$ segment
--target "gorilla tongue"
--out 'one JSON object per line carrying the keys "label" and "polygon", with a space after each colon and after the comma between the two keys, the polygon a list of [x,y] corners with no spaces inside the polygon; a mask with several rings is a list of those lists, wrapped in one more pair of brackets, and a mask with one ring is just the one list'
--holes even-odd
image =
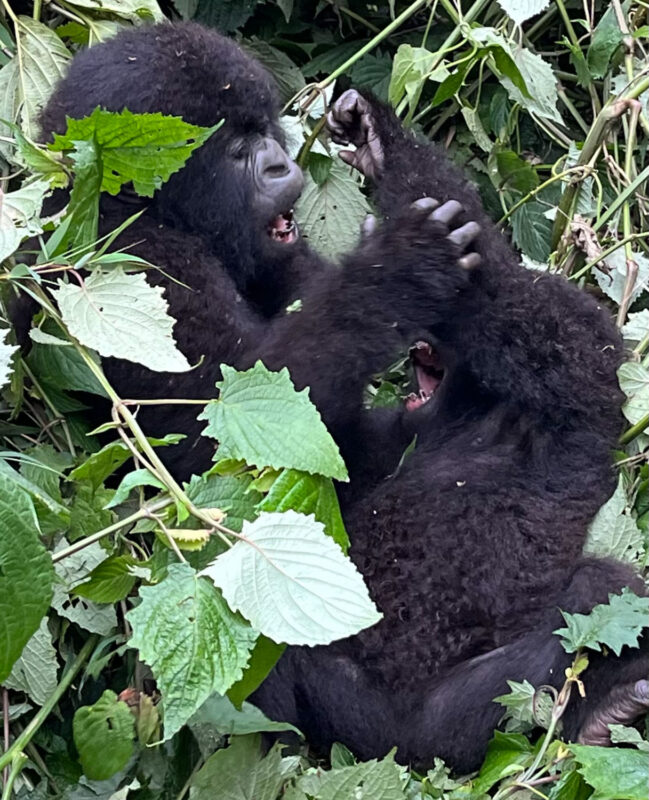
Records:
{"label": "gorilla tongue", "polygon": [[269,225],[269,234],[272,240],[283,243],[293,243],[298,237],[298,230],[293,218],[293,210],[277,216]]}
{"label": "gorilla tongue", "polygon": [[426,403],[434,393],[443,379],[444,371],[439,354],[428,342],[418,341],[410,350],[410,357],[413,365],[418,386],[418,392],[410,393],[405,399],[406,410],[411,411],[417,409]]}

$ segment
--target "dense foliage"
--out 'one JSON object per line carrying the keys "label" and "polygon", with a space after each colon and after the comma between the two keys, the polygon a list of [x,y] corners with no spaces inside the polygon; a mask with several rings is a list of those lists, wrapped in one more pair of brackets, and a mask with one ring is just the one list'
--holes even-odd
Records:
{"label": "dense foliage", "polygon": [[[324,644],[372,625],[380,615],[346,554],[349,543],[331,479],[345,480],[345,465],[307,394],[295,392],[287,372],[270,373],[260,363],[244,374],[227,367],[210,403],[187,397],[219,446],[214,467],[181,486],[164,466],[165,453],[179,438],[147,439],[137,422],[137,402],[118,397],[101,370],[101,356],[127,359],[164,372],[191,368],[173,340],[173,323],[161,292],[146,282],[147,262],[111,247],[117,233],[97,241],[98,195],[131,183],[139,195],[150,196],[217,129],[201,129],[174,118],[97,111],[46,146],[36,145],[38,112],[75,51],[112,36],[119,28],[165,18],[194,18],[238,38],[276,75],[286,104],[283,125],[308,182],[295,213],[314,247],[331,256],[352,246],[369,203],[323,133],[323,112],[336,80],[367,86],[396,107],[406,123],[442,142],[480,187],[487,210],[507,226],[527,268],[562,272],[569,280],[588,284],[612,305],[630,356],[619,373],[628,424],[618,450],[619,486],[592,524],[586,549],[647,567],[649,504],[649,198],[649,71],[646,3],[489,0],[398,3],[220,0],[72,0],[2,2],[0,21],[0,296],[3,303],[0,338],[0,673],[5,733],[2,800],[15,796],[81,798],[247,798],[261,800],[529,797],[643,800],[646,796],[649,745],[645,728],[614,727],[612,749],[562,744],[557,737],[565,704],[588,666],[588,650],[632,648],[648,621],[649,601],[626,592],[586,616],[565,614],[566,626],[557,633],[574,660],[561,693],[514,683],[501,699],[505,718],[478,775],[453,777],[441,761],[425,776],[403,770],[392,757],[360,764],[343,746],[334,746],[328,763],[315,765],[304,751],[261,750],[260,732],[286,730],[246,702],[287,644]],[[7,308],[21,292],[39,303],[28,355],[21,358]],[[399,403],[405,367],[401,361],[368,388],[368,404]],[[65,212],[47,218],[41,203],[55,188],[73,187]],[[111,401],[113,415],[94,431],[88,411],[93,397]]]}

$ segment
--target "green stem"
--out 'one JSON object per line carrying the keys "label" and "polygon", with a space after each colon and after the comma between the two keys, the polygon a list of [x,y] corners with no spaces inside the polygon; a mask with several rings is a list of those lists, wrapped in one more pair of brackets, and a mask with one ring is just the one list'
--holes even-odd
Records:
{"label": "green stem", "polygon": [[649,237],[649,232],[641,233],[632,234],[628,240],[624,239],[616,242],[611,246],[601,252],[598,257],[592,260],[569,277],[569,280],[577,280],[590,271],[595,265],[604,260],[611,254],[621,247],[625,246],[628,241],[633,241]]}
{"label": "green stem", "polygon": [[498,221],[498,225],[502,225],[515,211],[534,197],[534,196],[553,183],[577,172],[583,173],[585,169],[578,167],[572,167],[557,174],[542,183],[520,200],[515,203]]}
{"label": "green stem", "polygon": [[644,432],[649,426],[649,414],[647,414],[631,427],[620,437],[619,442],[621,445],[625,445],[629,443]]}
{"label": "green stem", "polygon": [[15,758],[31,740],[73,682],[74,679],[90,655],[98,640],[98,636],[93,634],[83,645],[76,658],[52,694],[45,703],[38,711],[23,731],[15,740],[10,748],[0,756],[0,770],[13,763]]}
{"label": "green stem", "polygon": [[8,800],[11,798],[13,789],[13,784],[27,762],[28,761],[28,757],[22,753],[16,753],[12,760],[10,770],[2,795],[2,800]]}
{"label": "green stem", "polygon": [[631,195],[635,193],[638,188],[645,180],[649,179],[649,165],[638,174],[636,178],[628,184],[626,188],[611,204],[602,216],[601,215],[593,225],[593,229],[597,231],[616,213],[619,208]]}
{"label": "green stem", "polygon": [[41,14],[42,0],[34,0],[33,7],[33,19],[39,21]]}
{"label": "green stem", "polygon": [[157,512],[172,504],[173,500],[168,497],[163,498],[141,508],[136,512],[129,516],[86,537],[77,541],[68,547],[57,552],[52,555],[52,561],[56,563],[68,557],[122,528],[132,524]]}

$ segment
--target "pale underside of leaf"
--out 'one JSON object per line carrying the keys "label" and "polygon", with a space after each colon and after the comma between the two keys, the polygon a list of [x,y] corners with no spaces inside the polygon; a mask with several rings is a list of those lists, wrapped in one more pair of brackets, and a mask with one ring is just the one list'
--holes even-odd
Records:
{"label": "pale underside of leaf", "polygon": [[167,313],[168,306],[162,295],[162,288],[150,286],[142,274],[125,274],[121,268],[105,274],[96,272],[85,279],[84,287],[59,281],[59,289],[54,293],[64,321],[70,331],[81,343],[98,351],[102,356],[126,359],[160,372],[181,372],[191,368],[186,359],[177,349],[172,334],[174,321]]}
{"label": "pale underside of leaf", "polygon": [[277,642],[312,645],[325,644],[354,634],[376,623],[381,617],[369,596],[361,575],[313,517],[288,511],[284,513],[262,513],[254,523],[244,523],[242,534],[245,539],[236,543],[233,548],[220,556],[202,572],[221,588],[230,606],[248,618],[257,630]]}

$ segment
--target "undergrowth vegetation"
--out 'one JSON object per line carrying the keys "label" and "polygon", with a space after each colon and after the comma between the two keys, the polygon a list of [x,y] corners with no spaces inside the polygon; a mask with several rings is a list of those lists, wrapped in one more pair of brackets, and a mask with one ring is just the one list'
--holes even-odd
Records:
{"label": "undergrowth vegetation", "polygon": [[[99,195],[130,183],[139,195],[150,196],[215,130],[160,116],[97,111],[46,146],[38,145],[37,115],[74,52],[113,36],[120,28],[168,18],[194,18],[240,39],[277,77],[285,103],[284,127],[308,182],[295,213],[312,246],[330,256],[352,247],[369,206],[363,189],[324,136],[323,113],[336,81],[368,87],[397,108],[405,123],[442,143],[480,188],[486,209],[508,230],[528,269],[556,271],[600,294],[616,315],[630,356],[619,372],[628,425],[616,452],[619,486],[592,524],[586,549],[647,567],[649,413],[649,75],[647,3],[544,0],[439,0],[398,3],[220,0],[67,0],[24,2],[3,0],[0,9],[0,280],[0,682],[4,723],[2,800],[12,797],[122,800],[368,798],[519,798],[645,800],[649,773],[649,745],[645,726],[614,726],[612,749],[563,744],[559,736],[562,711],[588,665],[588,650],[632,648],[648,621],[649,601],[626,592],[586,616],[565,614],[566,627],[557,633],[574,659],[561,692],[516,683],[500,701],[504,718],[478,775],[454,776],[440,760],[425,776],[399,767],[392,755],[361,764],[343,746],[335,745],[327,763],[316,764],[305,751],[261,750],[260,733],[287,729],[246,702],[288,644],[322,644],[354,634],[380,617],[347,553],[348,543],[332,480],[346,479],[345,465],[306,393],[295,392],[287,372],[271,373],[260,364],[243,374],[225,366],[210,403],[189,398],[219,448],[212,469],[180,485],[165,467],[165,450],[179,440],[171,429],[163,439],[147,438],[137,422],[137,401],[119,397],[101,372],[101,357],[125,358],[161,372],[191,368],[175,344],[164,297],[146,281],[147,262],[111,247],[118,232],[97,240]],[[39,303],[28,354],[21,357],[7,309],[21,292]],[[369,404],[401,403],[404,364],[399,362],[367,389]],[[42,215],[42,202],[56,187],[72,187],[68,206],[53,218]],[[112,407],[98,430],[87,414],[94,397]]]}

